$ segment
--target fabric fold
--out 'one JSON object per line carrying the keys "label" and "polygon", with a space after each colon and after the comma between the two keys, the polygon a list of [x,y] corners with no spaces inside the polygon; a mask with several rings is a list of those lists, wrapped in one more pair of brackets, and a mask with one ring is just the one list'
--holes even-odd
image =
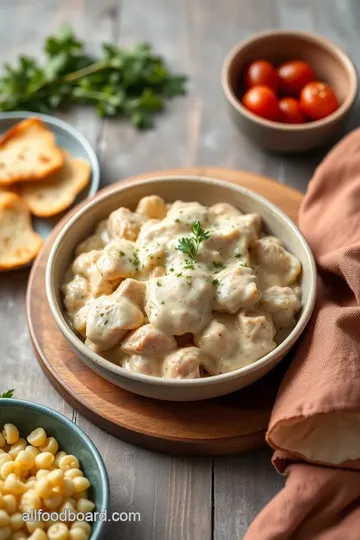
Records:
{"label": "fabric fold", "polygon": [[356,130],[340,142],[329,154],[315,172],[307,191],[299,215],[299,225],[315,256],[319,276],[318,297],[312,318],[297,346],[295,355],[280,387],[268,426],[267,441],[275,450],[273,462],[278,471],[287,475],[286,486],[256,518],[246,534],[246,540],[356,540],[360,539],[360,474],[357,470],[360,466],[360,130]]}

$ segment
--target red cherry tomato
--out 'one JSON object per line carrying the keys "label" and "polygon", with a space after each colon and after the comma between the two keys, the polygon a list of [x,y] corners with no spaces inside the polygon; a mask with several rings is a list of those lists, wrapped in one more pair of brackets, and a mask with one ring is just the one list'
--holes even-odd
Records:
{"label": "red cherry tomato", "polygon": [[300,99],[300,105],[303,112],[312,120],[318,120],[324,118],[334,112],[339,106],[337,98],[333,90],[328,84],[320,82],[311,82],[302,89]]}
{"label": "red cherry tomato", "polygon": [[278,73],[280,88],[283,92],[293,95],[299,95],[303,87],[310,82],[315,80],[315,73],[309,64],[303,61],[289,61],[278,67]]}
{"label": "red cherry tomato", "polygon": [[302,110],[301,110],[299,101],[294,98],[290,97],[285,97],[279,100],[279,105],[280,113],[279,120],[284,123],[295,124],[304,123],[306,120],[305,116]]}
{"label": "red cherry tomato", "polygon": [[265,60],[256,60],[249,65],[245,73],[245,87],[247,90],[255,86],[267,86],[276,92],[277,92],[279,86],[279,82],[277,72],[273,65],[269,62]]}
{"label": "red cherry tomato", "polygon": [[278,100],[274,92],[269,88],[265,86],[256,86],[247,91],[243,97],[242,102],[246,108],[256,115],[269,120],[277,120],[279,116]]}

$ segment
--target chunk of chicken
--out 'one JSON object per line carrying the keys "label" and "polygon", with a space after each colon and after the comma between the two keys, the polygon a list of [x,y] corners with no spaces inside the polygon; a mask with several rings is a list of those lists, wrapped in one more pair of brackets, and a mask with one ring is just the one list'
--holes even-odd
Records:
{"label": "chunk of chicken", "polygon": [[242,215],[242,212],[241,212],[233,206],[227,203],[217,203],[209,208],[209,216],[210,220],[214,220],[215,222],[224,218],[234,217],[238,217]]}
{"label": "chunk of chicken", "polygon": [[77,246],[75,253],[78,255],[89,252],[95,250],[101,250],[104,246],[105,245],[101,237],[102,236],[96,235],[95,234],[89,237]]}
{"label": "chunk of chicken", "polygon": [[121,341],[127,331],[137,328],[143,323],[144,317],[141,311],[131,302],[127,298],[113,295],[99,298],[90,303],[87,317],[86,328],[86,337],[96,346],[99,351],[109,349],[113,347]]}
{"label": "chunk of chicken", "polygon": [[146,287],[145,283],[135,280],[131,278],[128,278],[122,281],[117,289],[114,293],[114,295],[118,295],[127,298],[136,305],[143,311],[144,309],[146,293]]}
{"label": "chunk of chicken", "polygon": [[217,250],[223,258],[233,257],[235,258],[242,257],[246,260],[248,257],[249,248],[250,244],[258,238],[261,226],[261,218],[256,214],[247,214],[236,218],[232,217],[228,219],[219,221],[219,226],[210,229],[210,236],[201,246],[200,253],[206,253],[206,250]]}
{"label": "chunk of chicken", "polygon": [[162,360],[166,354],[177,348],[177,344],[174,338],[166,334],[162,331],[156,328],[150,324],[146,324],[130,333],[123,341],[121,347],[124,352],[128,354],[139,354],[143,356],[152,356]]}
{"label": "chunk of chicken", "polygon": [[163,374],[164,378],[173,379],[185,379],[200,378],[200,367],[208,362],[206,354],[197,347],[192,346],[179,349],[167,356],[163,365]]}
{"label": "chunk of chicken", "polygon": [[111,239],[115,239],[124,238],[131,241],[136,241],[141,228],[147,219],[143,215],[131,212],[129,209],[121,207],[110,214],[107,225],[108,232]]}
{"label": "chunk of chicken", "polygon": [[104,248],[102,253],[97,262],[97,267],[103,279],[112,281],[121,278],[135,276],[139,269],[139,260],[133,243],[125,239],[120,239],[111,242]]}
{"label": "chunk of chicken", "polygon": [[152,219],[162,219],[166,216],[167,212],[165,201],[160,197],[156,195],[151,195],[142,198],[139,202],[136,209],[136,213]]}
{"label": "chunk of chicken", "polygon": [[79,332],[84,338],[86,335],[86,328],[87,318],[91,301],[89,301],[78,310],[75,314],[72,321],[72,325],[75,331]]}
{"label": "chunk of chicken", "polygon": [[285,287],[273,286],[264,291],[260,303],[262,309],[271,315],[274,324],[277,329],[287,328],[295,325],[295,315],[299,310],[301,306],[301,302],[293,289],[289,287]]}
{"label": "chunk of chicken", "polygon": [[214,294],[213,309],[217,311],[222,311],[234,314],[242,307],[252,305],[259,300],[261,293],[257,286],[257,278],[250,267],[234,264],[227,267],[216,274],[213,282],[214,286]]}
{"label": "chunk of chicken", "polygon": [[275,329],[270,315],[262,313],[258,311],[249,309],[241,310],[237,318],[237,323],[240,331],[241,347],[241,354],[244,360],[244,366],[255,361],[264,356],[275,348],[276,344],[274,340],[275,333]]}
{"label": "chunk of chicken", "polygon": [[89,283],[89,295],[94,298],[104,294],[112,294],[113,284],[102,276],[97,266],[97,262],[101,255],[102,251],[92,250],[92,251],[81,253],[75,260],[72,266],[72,271],[74,275],[78,274],[87,278]]}
{"label": "chunk of chicken", "polygon": [[205,352],[210,359],[204,366],[210,375],[216,375],[236,369],[233,365],[234,358],[238,357],[239,341],[238,330],[235,325],[234,317],[227,315],[220,315],[210,321],[209,325],[205,327],[201,333],[194,336],[194,341],[195,345]]}
{"label": "chunk of chicken", "polygon": [[264,288],[274,285],[283,286],[289,285],[295,282],[301,271],[301,265],[298,259],[288,252],[281,244],[279,239],[269,236],[258,239],[251,245],[251,258],[258,266],[258,273],[261,283]]}
{"label": "chunk of chicken", "polygon": [[187,333],[197,333],[207,324],[211,316],[212,290],[211,281],[207,275],[193,272],[190,276],[167,275],[159,278],[153,278],[148,281],[147,299],[145,310],[151,324],[170,335],[181,335]]}
{"label": "chunk of chicken", "polygon": [[125,359],[122,363],[122,367],[133,372],[152,376],[161,377],[161,369],[162,363],[158,362],[156,358],[152,357],[147,357],[140,355],[131,355]]}
{"label": "chunk of chicken", "polygon": [[64,304],[66,309],[69,313],[73,313],[77,311],[82,308],[87,301],[89,297],[90,289],[88,280],[83,276],[79,275],[75,275],[75,277],[70,281],[62,286],[62,291],[64,298]]}
{"label": "chunk of chicken", "polygon": [[204,227],[208,221],[208,214],[209,216],[208,208],[204,206],[197,202],[185,202],[178,200],[173,203],[168,212],[167,215],[168,220],[179,220],[178,223],[182,223],[188,225],[186,226],[191,227],[194,221],[198,220],[201,224]]}

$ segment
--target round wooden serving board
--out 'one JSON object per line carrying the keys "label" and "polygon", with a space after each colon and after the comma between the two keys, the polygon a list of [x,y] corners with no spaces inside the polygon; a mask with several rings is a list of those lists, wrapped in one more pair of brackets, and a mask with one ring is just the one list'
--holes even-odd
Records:
{"label": "round wooden serving board", "polygon": [[[69,403],[95,424],[119,437],[155,450],[175,453],[205,455],[224,455],[246,451],[262,445],[270,413],[280,381],[286,367],[286,361],[261,380],[245,389],[227,396],[201,402],[165,402],[142,397],[128,392],[103,379],[89,368],[70,348],[53,320],[47,301],[45,289],[45,268],[50,250],[60,229],[75,211],[71,211],[57,226],[49,238],[33,266],[29,280],[27,294],[27,318],[32,341],[41,366],[46,375],[57,390]],[[220,178],[246,187],[266,197],[280,207],[295,221],[302,198],[302,194],[275,181],[253,174],[227,169],[202,167],[152,172],[125,181],[130,182],[156,175],[180,175],[189,174]],[[108,186],[106,190],[112,190],[114,186]]]}

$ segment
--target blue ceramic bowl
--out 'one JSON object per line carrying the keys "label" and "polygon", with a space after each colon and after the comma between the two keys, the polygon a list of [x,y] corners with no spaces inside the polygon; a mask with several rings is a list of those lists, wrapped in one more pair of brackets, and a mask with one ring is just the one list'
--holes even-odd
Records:
{"label": "blue ceramic bowl", "polygon": [[[0,429],[6,423],[13,423],[19,430],[21,437],[26,438],[36,427],[43,427],[48,435],[56,438],[59,444],[60,449],[77,457],[84,473],[91,483],[90,498],[94,501],[96,506],[95,511],[109,510],[109,481],[104,463],[97,449],[85,433],[76,425],[61,414],[50,408],[31,402],[15,399],[0,399]],[[98,540],[103,539],[105,535],[106,523],[98,520],[92,524],[91,540]]]}

